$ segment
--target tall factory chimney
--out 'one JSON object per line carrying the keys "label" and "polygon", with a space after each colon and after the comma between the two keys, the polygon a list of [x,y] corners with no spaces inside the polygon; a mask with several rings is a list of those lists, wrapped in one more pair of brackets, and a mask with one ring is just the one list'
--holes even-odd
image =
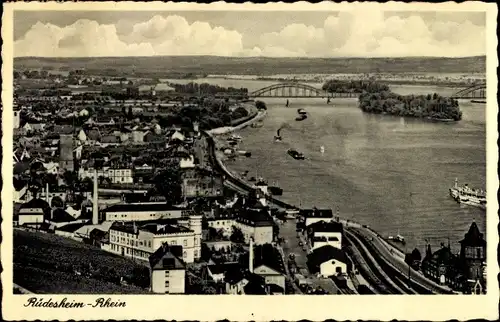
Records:
{"label": "tall factory chimney", "polygon": [[49,191],[49,183],[46,183],[45,194],[45,199],[48,205],[50,206]]}
{"label": "tall factory chimney", "polygon": [[94,169],[94,173],[93,192],[93,210],[92,223],[93,225],[97,225],[99,220],[98,215],[99,211],[98,206],[98,192],[97,173],[97,169]]}
{"label": "tall factory chimney", "polygon": [[253,269],[254,263],[254,258],[253,241],[253,237],[250,237],[249,254],[249,269],[250,273],[253,273],[254,267]]}

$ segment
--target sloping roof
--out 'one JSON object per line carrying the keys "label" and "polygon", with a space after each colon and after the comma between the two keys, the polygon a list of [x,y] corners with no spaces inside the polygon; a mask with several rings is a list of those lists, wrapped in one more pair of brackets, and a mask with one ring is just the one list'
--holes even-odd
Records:
{"label": "sloping roof", "polygon": [[343,231],[343,227],[342,223],[338,222],[330,222],[320,221],[312,224],[307,227],[309,231],[309,228],[311,231],[318,232],[338,232],[342,233]]}
{"label": "sloping roof", "polygon": [[314,208],[312,209],[301,209],[299,213],[301,216],[311,218],[333,218],[333,211],[330,209],[320,209]]}
{"label": "sloping roof", "polygon": [[207,265],[207,267],[213,275],[214,274],[226,274],[226,272],[231,271],[238,271],[242,268],[240,263],[223,263],[221,264],[217,264]]}
{"label": "sloping roof", "polygon": [[57,228],[56,229],[56,230],[68,232],[74,232],[81,228],[82,227],[86,225],[85,223],[74,223],[66,225],[65,225],[61,227]]}
{"label": "sloping roof", "polygon": [[265,283],[259,282],[254,280],[250,280],[249,283],[244,286],[244,293],[250,295],[266,295],[267,293],[265,287]]}
{"label": "sloping roof", "polygon": [[256,211],[258,210],[243,209],[245,210],[240,211],[237,218],[237,221],[248,225],[261,227],[264,226],[273,226],[273,221],[269,214],[264,210]]}
{"label": "sloping roof", "polygon": [[473,222],[470,227],[468,232],[465,234],[465,238],[461,241],[459,242],[464,246],[474,246],[478,247],[482,246],[486,247],[486,241],[483,236],[483,235],[479,230],[477,224]]}
{"label": "sloping roof", "polygon": [[70,222],[75,220],[76,219],[64,210],[60,208],[57,208],[53,210],[52,215],[52,219],[49,221],[56,222]]}
{"label": "sloping roof", "polygon": [[316,249],[311,253],[307,257],[308,261],[308,265],[313,267],[317,267],[323,263],[330,260],[334,259],[346,264],[350,263],[347,258],[345,252],[337,248],[330,245],[326,245]]}
{"label": "sloping roof", "polygon": [[185,270],[186,266],[183,260],[178,256],[179,252],[182,253],[182,246],[170,246],[166,243],[165,243],[155,251],[149,258],[150,266],[152,270]]}
{"label": "sloping roof", "polygon": [[[262,245],[254,245],[254,268],[264,265],[276,271],[281,274],[285,274],[286,272],[284,264],[281,255],[277,249],[270,244],[266,244]],[[248,263],[249,259],[249,252],[241,256],[240,263]]]}

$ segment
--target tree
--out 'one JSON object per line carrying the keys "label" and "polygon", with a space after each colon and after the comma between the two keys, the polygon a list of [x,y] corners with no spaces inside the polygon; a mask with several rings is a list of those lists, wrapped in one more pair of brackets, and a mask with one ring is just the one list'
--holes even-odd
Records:
{"label": "tree", "polygon": [[256,102],[255,100],[255,105],[258,110],[267,110],[267,108],[266,104],[262,101],[257,100]]}
{"label": "tree", "polygon": [[232,242],[239,243],[244,243],[245,239],[243,234],[240,228],[233,226],[232,229],[232,233],[230,237],[230,239]]}
{"label": "tree", "polygon": [[51,203],[51,207],[55,207],[60,208],[64,207],[64,203],[62,199],[58,196],[54,196],[52,199]]}
{"label": "tree", "polygon": [[179,163],[174,161],[170,161],[165,165],[165,169],[155,176],[154,181],[156,191],[161,195],[165,197],[168,203],[173,204],[177,203],[181,201],[182,193],[182,180],[180,168]]}

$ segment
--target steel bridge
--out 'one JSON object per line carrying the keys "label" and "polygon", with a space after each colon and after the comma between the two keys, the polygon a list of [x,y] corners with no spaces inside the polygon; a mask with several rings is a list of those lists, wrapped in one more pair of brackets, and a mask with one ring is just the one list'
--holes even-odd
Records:
{"label": "steel bridge", "polygon": [[460,90],[451,96],[451,98],[458,99],[486,99],[486,85],[485,83],[483,84],[477,84],[464,89]]}
{"label": "steel bridge", "polygon": [[249,93],[249,97],[255,98],[260,97],[273,97],[296,98],[315,98],[313,97],[322,98],[345,98],[358,97],[360,93],[329,93],[321,89],[319,89],[310,85],[294,82],[286,82],[268,86],[255,91],[251,93]]}
{"label": "steel bridge", "polygon": [[[338,92],[330,93],[307,84],[304,84],[296,82],[286,82],[284,83],[274,84],[255,91],[248,94],[250,98],[278,97],[289,98],[357,98],[361,93],[349,92]],[[460,90],[451,96],[451,98],[458,99],[486,99],[486,84],[481,84],[477,84]]]}

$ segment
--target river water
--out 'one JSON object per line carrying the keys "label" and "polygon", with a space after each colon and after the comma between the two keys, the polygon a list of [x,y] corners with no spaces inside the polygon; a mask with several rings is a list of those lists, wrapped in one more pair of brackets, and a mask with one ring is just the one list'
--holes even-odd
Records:
{"label": "river water", "polygon": [[[356,99],[334,99],[330,105],[320,99],[290,99],[290,108],[284,107],[286,99],[266,98],[268,113],[261,128],[245,128],[238,133],[244,138],[239,148],[253,152],[251,158],[240,158],[226,165],[235,172],[250,171],[248,176],[262,176],[271,184],[275,182],[285,190],[281,200],[305,207],[339,208],[340,216],[366,224],[385,236],[400,234],[406,238],[408,251],[416,247],[423,253],[427,239],[435,249],[449,238],[453,251],[459,251],[459,243],[473,221],[477,223],[481,232],[485,233],[486,213],[478,208],[458,205],[449,195],[449,189],[455,178],[474,187],[486,189],[486,152],[485,105],[471,103],[465,100],[460,103],[464,118],[458,123],[443,123],[389,116],[365,114],[358,108]],[[402,94],[424,94],[436,92],[443,95],[449,95],[457,91],[454,87],[390,86],[393,91]],[[222,86],[247,87],[251,91],[267,86],[276,82],[243,80],[205,79],[198,82],[209,82]],[[303,161],[294,160],[286,152],[288,148],[294,148],[304,153],[307,159]],[[309,115],[305,121],[295,122],[298,107],[306,109]],[[283,143],[274,142],[273,137],[282,126]],[[325,153],[320,152],[321,145],[325,147]]]}

